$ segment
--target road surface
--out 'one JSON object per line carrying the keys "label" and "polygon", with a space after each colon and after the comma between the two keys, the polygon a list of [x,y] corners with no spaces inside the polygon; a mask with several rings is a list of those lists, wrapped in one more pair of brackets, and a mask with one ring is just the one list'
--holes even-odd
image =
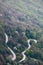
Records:
{"label": "road surface", "polygon": [[[9,46],[7,46],[10,51],[11,52],[13,56],[11,60],[13,61],[16,60],[16,55],[13,51]],[[5,42],[7,45],[8,39],[8,37],[6,33],[5,34],[5,38],[6,38]]]}
{"label": "road surface", "polygon": [[26,50],[29,50],[31,48],[30,41],[33,40],[36,44],[37,42],[37,40],[33,39],[29,39],[27,40],[28,44],[28,48],[22,52],[23,57],[19,62],[19,63],[25,60],[26,59],[26,55],[25,54]]}

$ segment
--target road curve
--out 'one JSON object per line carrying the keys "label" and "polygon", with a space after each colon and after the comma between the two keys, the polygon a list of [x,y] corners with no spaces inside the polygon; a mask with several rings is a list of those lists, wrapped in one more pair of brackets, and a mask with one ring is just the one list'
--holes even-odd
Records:
{"label": "road curve", "polygon": [[33,40],[36,44],[37,42],[37,40],[33,39],[29,39],[27,40],[28,44],[28,48],[22,52],[23,57],[19,62],[19,63],[25,60],[26,59],[26,55],[25,54],[26,50],[30,49],[31,48],[30,41]]}
{"label": "road curve", "polygon": [[[27,40],[28,44],[28,48],[22,52],[23,57],[19,62],[19,63],[25,60],[26,59],[26,55],[25,54],[26,50],[30,49],[31,48],[30,41],[33,40],[36,44],[37,42],[37,40],[33,39],[29,39]],[[12,56],[12,61],[16,60],[16,55],[11,48],[7,46],[11,53],[12,53],[13,57]],[[8,39],[8,37],[6,33],[5,34],[5,38],[6,38],[5,42],[7,45]]]}
{"label": "road curve", "polygon": [[[13,57],[12,56],[12,61],[16,60],[16,55],[11,48],[7,46],[11,53],[12,53]],[[7,45],[8,39],[8,37],[6,33],[5,34],[5,38],[6,38],[5,42]]]}

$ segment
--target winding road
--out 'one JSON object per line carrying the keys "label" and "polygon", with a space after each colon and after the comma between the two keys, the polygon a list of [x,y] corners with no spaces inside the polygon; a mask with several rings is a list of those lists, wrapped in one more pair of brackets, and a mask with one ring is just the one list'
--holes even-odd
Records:
{"label": "winding road", "polygon": [[22,52],[23,57],[19,62],[19,63],[25,60],[26,59],[26,55],[25,54],[26,50],[30,49],[31,48],[30,41],[33,40],[36,44],[37,42],[38,41],[34,39],[30,39],[26,41],[28,42],[28,48]]}
{"label": "winding road", "polygon": [[[13,61],[16,60],[16,55],[10,47],[8,47],[8,48],[12,54],[13,56],[11,60]],[[5,42],[7,45],[8,39],[8,37],[6,33],[5,34],[5,38],[6,38]]]}
{"label": "winding road", "polygon": [[[26,50],[29,50],[31,48],[30,41],[33,40],[36,44],[37,42],[37,40],[33,39],[29,39],[27,40],[28,44],[28,48],[21,53],[23,56],[23,57],[19,62],[19,63],[25,60],[26,59],[26,55],[25,54]],[[16,55],[10,47],[8,45],[8,48],[12,54],[13,55],[12,60],[12,61],[16,60]],[[5,32],[5,38],[6,38],[5,42],[7,45],[8,40],[8,36]]]}

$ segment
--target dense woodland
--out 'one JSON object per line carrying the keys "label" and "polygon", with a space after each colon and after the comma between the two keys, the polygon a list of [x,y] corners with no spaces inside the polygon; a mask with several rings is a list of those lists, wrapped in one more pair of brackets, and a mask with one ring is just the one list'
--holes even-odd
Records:
{"label": "dense woodland", "polygon": [[[19,1],[15,0],[10,0],[12,1],[8,0],[0,0],[0,65],[43,65],[43,6],[42,8],[43,4],[43,1],[41,0],[42,1],[38,0],[39,1],[35,0],[17,0]],[[14,61],[11,60],[10,57],[12,54],[8,48],[7,46],[9,46],[15,53],[17,57],[18,58]],[[37,41],[36,45],[35,42],[32,40],[30,42],[31,48],[28,50],[26,50],[28,48],[28,44],[27,40],[29,39],[36,39]],[[23,57],[21,53],[23,51],[25,50],[27,51],[25,52],[26,58],[23,62],[19,63],[19,62],[22,58]],[[7,45],[5,42],[5,37],[4,33],[6,33],[7,34],[9,39]]]}

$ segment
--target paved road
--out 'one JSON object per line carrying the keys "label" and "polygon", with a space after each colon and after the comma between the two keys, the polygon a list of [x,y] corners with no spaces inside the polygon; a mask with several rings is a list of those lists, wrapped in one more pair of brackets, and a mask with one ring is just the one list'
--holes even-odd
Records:
{"label": "paved road", "polygon": [[[13,61],[16,60],[16,55],[13,51],[9,46],[7,46],[10,51],[12,54],[13,55],[11,60]],[[6,38],[5,42],[7,45],[8,39],[8,37],[6,33],[5,34],[5,38]]]}
{"label": "paved road", "polygon": [[27,40],[28,44],[28,48],[22,52],[23,57],[19,62],[19,63],[25,60],[26,59],[26,55],[25,54],[26,50],[30,49],[31,48],[30,41],[33,40],[36,44],[37,42],[37,40],[33,39],[29,39]]}
{"label": "paved road", "polygon": [[[36,44],[37,42],[37,40],[33,39],[29,39],[27,40],[28,44],[28,48],[22,52],[23,57],[19,62],[19,63],[25,60],[26,59],[26,55],[25,54],[26,50],[29,50],[31,48],[30,41],[33,40]],[[16,60],[16,55],[10,47],[7,48],[11,51],[11,52],[13,56],[12,59],[12,61]],[[8,37],[6,33],[5,32],[5,36],[6,38],[5,42],[7,45],[8,39]]]}

